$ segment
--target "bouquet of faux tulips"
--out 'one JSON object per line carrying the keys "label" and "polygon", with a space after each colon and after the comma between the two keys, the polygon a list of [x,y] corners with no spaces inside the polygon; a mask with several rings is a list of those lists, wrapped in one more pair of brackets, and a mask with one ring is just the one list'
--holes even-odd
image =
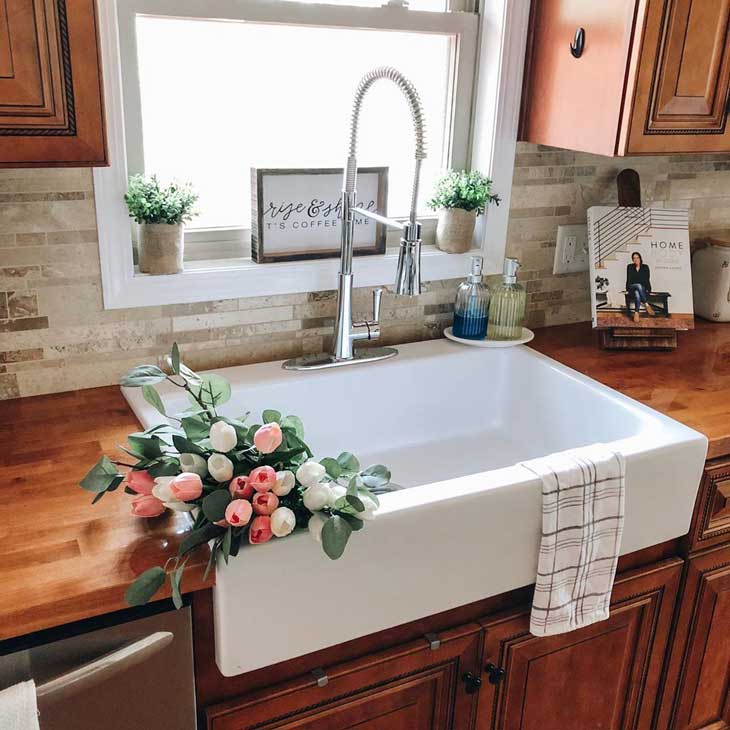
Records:
{"label": "bouquet of faux tulips", "polygon": [[[380,464],[361,470],[357,458],[348,452],[316,461],[306,443],[300,418],[265,409],[261,424],[247,425],[248,414],[236,419],[220,415],[217,409],[231,398],[230,385],[218,375],[198,375],[181,362],[177,345],[173,345],[167,373],[157,366],[145,365],[134,368],[121,379],[121,386],[142,387],[143,397],[164,416],[167,422],[129,436],[127,446],[121,448],[134,462],[122,463],[103,456],[81,481],[80,487],[95,494],[93,503],[124,484],[124,491],[132,497],[131,513],[144,518],[155,518],[168,509],[193,513],[193,528],[182,542],[177,555],[162,566],[143,572],[125,592],[129,605],[143,605],[161,588],[169,574],[174,605],[181,606],[181,582],[188,552],[205,542],[211,543],[209,571],[220,554],[225,562],[237,555],[242,544],[256,545],[291,534],[297,528],[307,528],[332,560],[341,557],[352,532],[362,529],[366,520],[372,519],[379,504],[376,492],[388,490],[390,471]],[[155,384],[166,381],[186,392],[192,406],[182,414],[168,415]]]}

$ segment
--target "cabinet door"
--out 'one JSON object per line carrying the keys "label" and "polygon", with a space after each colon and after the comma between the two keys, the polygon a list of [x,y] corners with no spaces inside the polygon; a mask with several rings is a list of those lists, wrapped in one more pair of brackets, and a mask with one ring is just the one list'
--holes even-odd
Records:
{"label": "cabinet door", "polygon": [[699,491],[690,531],[685,541],[688,550],[697,550],[730,543],[730,459],[713,460],[707,463]]}
{"label": "cabinet door", "polygon": [[98,48],[95,3],[91,0],[3,0],[0,4],[0,166],[106,165],[106,154],[102,96],[103,92]]}
{"label": "cabinet door", "polygon": [[724,730],[730,727],[730,548],[723,547],[690,560],[667,676],[658,728],[665,730]]}
{"label": "cabinet door", "polygon": [[626,153],[730,151],[730,131],[727,127],[727,108],[730,83],[730,0],[648,0]]}
{"label": "cabinet door", "polygon": [[618,579],[614,587],[610,617],[604,621],[567,634],[538,638],[529,634],[529,610],[486,623],[482,664],[502,668],[504,676],[494,675],[491,684],[485,674],[479,698],[477,730],[490,730],[632,730],[652,727],[657,691],[683,562],[674,559],[640,571],[633,571]]}
{"label": "cabinet door", "polygon": [[448,730],[455,728],[466,730],[473,727],[477,685],[464,680],[465,675],[479,677],[478,655],[480,644],[480,627],[475,624],[453,632],[437,649],[431,649],[425,640],[413,643],[325,670],[328,676],[327,686],[319,687],[313,678],[267,689],[253,696],[215,706],[206,711],[209,730],[349,730]]}
{"label": "cabinet door", "polygon": [[[636,0],[612,0],[605,2],[578,0],[532,0],[521,114],[520,139],[535,143],[605,155],[615,155],[622,110],[627,64],[632,41],[633,21]],[[585,49],[579,59],[572,55],[570,46],[579,27],[585,31]]]}

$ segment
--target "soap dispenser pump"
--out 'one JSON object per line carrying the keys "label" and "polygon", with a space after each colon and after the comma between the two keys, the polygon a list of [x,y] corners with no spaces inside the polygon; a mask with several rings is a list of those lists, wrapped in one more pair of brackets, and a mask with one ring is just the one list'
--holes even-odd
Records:
{"label": "soap dispenser pump", "polygon": [[471,270],[467,279],[458,286],[454,308],[453,335],[461,338],[478,340],[486,338],[490,293],[488,288],[482,281],[483,258],[479,256],[471,256]]}
{"label": "soap dispenser pump", "polygon": [[522,332],[526,300],[526,292],[523,286],[517,282],[517,272],[520,266],[519,260],[512,258],[505,258],[503,268],[502,282],[494,291],[490,301],[489,316],[488,339],[499,340],[513,340],[518,339],[522,336]]}

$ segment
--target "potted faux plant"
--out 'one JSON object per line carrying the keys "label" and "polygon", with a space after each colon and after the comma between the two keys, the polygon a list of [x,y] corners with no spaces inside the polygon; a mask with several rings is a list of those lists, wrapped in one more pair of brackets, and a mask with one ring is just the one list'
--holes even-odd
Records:
{"label": "potted faux plant", "polygon": [[428,202],[428,206],[439,213],[436,236],[436,244],[441,250],[451,253],[464,253],[471,248],[477,215],[483,214],[487,205],[491,203],[499,204],[500,198],[491,192],[492,180],[477,171],[465,171],[449,170],[439,181],[433,198]]}
{"label": "potted faux plant", "polygon": [[135,175],[130,178],[125,200],[131,217],[140,225],[139,232],[138,264],[141,272],[152,274],[172,274],[181,272],[183,268],[184,236],[184,222],[191,220],[196,213],[192,210],[198,197],[189,184],[180,184],[173,182],[163,188],[155,176],[147,178],[141,175]]}

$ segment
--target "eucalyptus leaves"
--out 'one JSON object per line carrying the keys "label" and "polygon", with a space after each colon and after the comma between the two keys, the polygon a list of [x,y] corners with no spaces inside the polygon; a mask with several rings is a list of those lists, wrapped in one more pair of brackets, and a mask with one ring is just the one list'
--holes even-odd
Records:
{"label": "eucalyptus leaves", "polygon": [[[132,513],[140,517],[153,518],[169,509],[194,513],[193,528],[180,545],[179,552],[164,565],[143,572],[127,590],[126,599],[130,605],[143,605],[163,586],[169,574],[173,600],[178,607],[182,605],[181,583],[188,553],[203,543],[211,543],[208,571],[220,555],[225,563],[246,543],[254,545],[285,537],[298,528],[307,528],[331,560],[341,557],[352,533],[374,517],[379,504],[376,492],[387,491],[391,473],[381,464],[362,469],[356,457],[348,452],[316,461],[304,438],[303,422],[295,415],[284,416],[276,410],[264,410],[260,423],[248,424],[248,414],[233,418],[221,415],[217,409],[231,399],[230,385],[216,374],[198,375],[182,363],[177,345],[173,345],[169,361],[169,374],[153,364],[135,367],[121,379],[122,386],[142,388],[143,398],[164,416],[168,422],[128,436],[127,445],[119,447],[133,462],[117,462],[104,455],[82,480],[80,486],[95,495],[93,503],[124,485],[124,491],[132,497]],[[185,391],[191,405],[184,413],[169,415],[155,386],[164,381]]]}

